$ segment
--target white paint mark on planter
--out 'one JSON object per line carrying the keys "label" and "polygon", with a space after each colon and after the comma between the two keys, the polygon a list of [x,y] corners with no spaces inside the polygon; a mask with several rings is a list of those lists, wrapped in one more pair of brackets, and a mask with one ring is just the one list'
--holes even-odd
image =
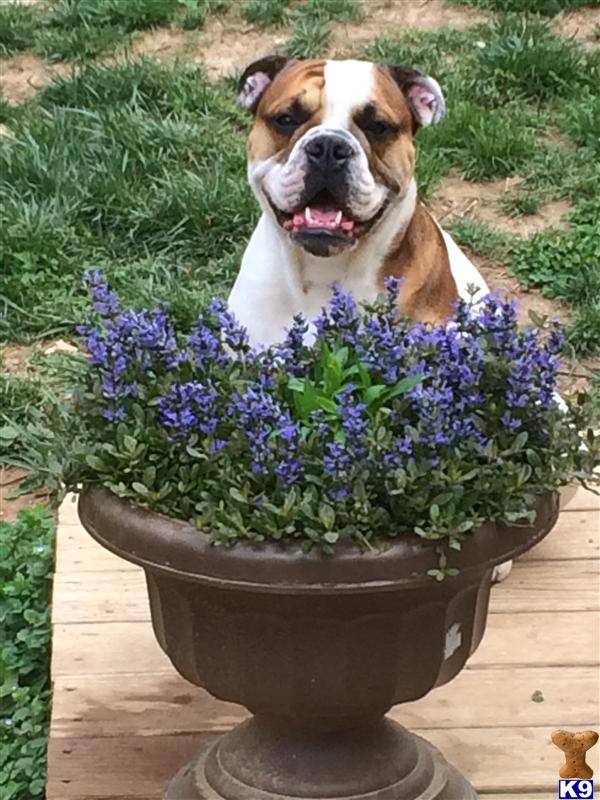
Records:
{"label": "white paint mark on planter", "polygon": [[446,631],[444,657],[444,660],[448,660],[460,648],[462,641],[461,625],[459,623],[455,623]]}

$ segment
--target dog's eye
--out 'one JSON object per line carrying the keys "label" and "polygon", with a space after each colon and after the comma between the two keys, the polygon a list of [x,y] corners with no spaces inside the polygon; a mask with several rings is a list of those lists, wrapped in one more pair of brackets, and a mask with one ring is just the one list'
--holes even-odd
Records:
{"label": "dog's eye", "polygon": [[368,104],[355,118],[355,122],[367,137],[374,140],[380,140],[397,133],[400,129],[399,125],[381,116],[376,108],[373,104]]}
{"label": "dog's eye", "polygon": [[367,132],[379,137],[382,136],[391,131],[391,126],[385,121],[376,119],[371,122],[367,127]]}
{"label": "dog's eye", "polygon": [[297,128],[301,123],[290,113],[285,112],[276,115],[270,119],[274,126],[282,132],[286,133],[291,132]]}
{"label": "dog's eye", "polygon": [[391,134],[397,130],[397,127],[384,120],[375,118],[365,122],[360,126],[365,134],[378,139],[383,138]]}

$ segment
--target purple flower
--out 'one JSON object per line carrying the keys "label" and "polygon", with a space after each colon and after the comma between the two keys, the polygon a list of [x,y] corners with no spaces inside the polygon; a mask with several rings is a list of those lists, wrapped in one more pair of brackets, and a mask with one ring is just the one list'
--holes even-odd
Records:
{"label": "purple flower", "polygon": [[219,395],[213,386],[204,384],[196,380],[172,385],[166,395],[161,396],[158,403],[159,417],[161,422],[169,432],[170,437],[174,439],[187,437],[193,432],[200,432],[204,434],[213,434],[217,427],[219,420],[216,407],[216,401]]}

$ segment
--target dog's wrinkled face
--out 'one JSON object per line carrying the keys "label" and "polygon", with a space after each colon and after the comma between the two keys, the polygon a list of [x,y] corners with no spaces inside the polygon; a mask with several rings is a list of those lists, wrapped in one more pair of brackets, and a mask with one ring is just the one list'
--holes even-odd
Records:
{"label": "dog's wrinkled face", "polygon": [[279,56],[271,56],[254,63],[244,73],[240,82],[240,104],[254,113],[255,118],[248,144],[250,182],[263,207],[298,245],[314,255],[329,256],[356,245],[380,221],[394,201],[405,195],[414,176],[414,156],[413,135],[417,128],[441,120],[444,114],[444,101],[438,82],[415,70],[356,61],[289,60]]}

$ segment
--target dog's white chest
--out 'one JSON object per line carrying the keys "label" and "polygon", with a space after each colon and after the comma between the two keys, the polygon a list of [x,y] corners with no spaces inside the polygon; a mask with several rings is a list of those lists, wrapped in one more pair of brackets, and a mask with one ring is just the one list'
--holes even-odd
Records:
{"label": "dog's white chest", "polygon": [[348,258],[348,254],[338,257],[306,259],[295,261],[290,249],[282,244],[281,238],[270,220],[263,216],[253,234],[244,256],[240,270],[228,301],[231,310],[248,331],[251,341],[255,344],[268,345],[281,340],[296,314],[300,314],[308,320],[313,320],[330,301],[333,285],[337,284],[346,292],[350,292],[357,301],[371,301],[377,296],[377,259],[371,259],[369,264],[362,265]]}
{"label": "dog's white chest", "polygon": [[[252,343],[256,345],[268,345],[282,340],[295,315],[301,314],[308,320],[313,320],[330,301],[333,284],[338,284],[345,292],[350,292],[358,302],[374,300],[379,290],[377,276],[383,254],[376,246],[372,248],[362,264],[359,259],[338,258],[315,259],[307,264],[296,263],[289,248],[284,245],[272,222],[263,216],[253,234],[243,259],[241,268],[229,298],[229,307],[238,319],[247,329]],[[480,294],[487,292],[487,287],[481,275],[448,234],[444,232],[451,270],[460,296],[469,300],[471,286],[478,286]]]}

